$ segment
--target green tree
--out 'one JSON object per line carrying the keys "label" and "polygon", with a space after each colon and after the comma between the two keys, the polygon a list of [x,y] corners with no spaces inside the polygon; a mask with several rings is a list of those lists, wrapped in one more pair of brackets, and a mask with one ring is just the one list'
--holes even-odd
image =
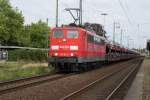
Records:
{"label": "green tree", "polygon": [[13,9],[10,4],[8,0],[0,0],[0,44],[5,45],[19,45],[19,36],[21,35],[23,28],[24,19],[22,15],[17,9]]}
{"label": "green tree", "polygon": [[25,33],[29,35],[30,35],[30,39],[27,40],[30,40],[30,46],[32,47],[43,48],[47,47],[49,35],[49,31],[50,31],[48,26],[44,21],[43,23],[40,19],[37,23],[33,23],[30,25],[25,26]]}
{"label": "green tree", "polygon": [[41,21],[41,20],[36,23],[31,23],[33,24],[24,26],[24,19],[22,13],[17,9],[13,9],[10,4],[9,1],[10,0],[0,0],[0,44],[3,45],[7,45],[12,46],[10,45],[21,46],[27,46],[44,48],[47,47],[48,43],[49,29],[48,25],[44,22]]}

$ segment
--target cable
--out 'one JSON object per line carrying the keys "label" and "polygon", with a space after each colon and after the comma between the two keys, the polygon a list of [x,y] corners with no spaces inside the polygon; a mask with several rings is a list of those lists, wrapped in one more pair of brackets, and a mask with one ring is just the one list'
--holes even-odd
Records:
{"label": "cable", "polygon": [[[119,3],[128,21],[128,22],[132,28],[131,27],[132,32],[137,33],[136,31],[138,30],[134,27],[134,21],[131,15],[130,18],[122,2],[120,1],[122,0],[118,0]],[[127,3],[126,2],[126,4],[127,4]],[[128,6],[127,5],[127,7],[128,7]],[[131,22],[131,20],[132,20],[132,21]]]}
{"label": "cable", "polygon": [[132,26],[132,23],[127,13],[125,8],[124,7],[124,6],[120,0],[118,0],[119,3],[127,19],[130,25]]}
{"label": "cable", "polygon": [[127,0],[125,0],[125,6],[127,10],[130,10],[128,5]]}

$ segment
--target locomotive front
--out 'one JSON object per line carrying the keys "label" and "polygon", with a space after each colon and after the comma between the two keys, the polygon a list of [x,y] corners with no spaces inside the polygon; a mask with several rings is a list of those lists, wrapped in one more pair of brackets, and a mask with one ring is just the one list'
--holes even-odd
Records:
{"label": "locomotive front", "polygon": [[[83,46],[82,47],[83,43],[82,45],[82,40],[81,38],[83,37],[81,33],[81,30],[77,28],[57,28],[53,29],[50,35],[50,43],[49,60],[49,64],[50,64],[55,67],[59,69],[60,70],[65,69],[64,67],[70,67],[70,64],[74,64],[73,65],[77,64],[78,61],[77,60],[80,55],[81,57],[81,50]],[[69,68],[65,68],[67,69]]]}

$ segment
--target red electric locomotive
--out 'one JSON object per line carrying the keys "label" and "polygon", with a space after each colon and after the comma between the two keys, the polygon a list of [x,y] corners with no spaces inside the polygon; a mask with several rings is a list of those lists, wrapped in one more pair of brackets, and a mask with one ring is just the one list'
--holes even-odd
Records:
{"label": "red electric locomotive", "polygon": [[84,28],[82,28],[78,26],[64,26],[59,28],[55,28],[51,31],[50,38],[50,43],[49,60],[49,64],[50,64],[56,68],[61,71],[70,71],[68,72],[75,71],[80,71],[85,70],[89,68],[96,67],[93,65],[106,62],[112,62],[124,60],[134,58],[140,56],[137,52],[134,51],[124,47],[117,43],[108,41],[105,37],[98,35],[97,34],[95,31]]}
{"label": "red electric locomotive", "polygon": [[98,62],[105,61],[106,49],[106,39],[103,37],[98,35],[97,36],[95,32],[91,32],[79,27],[72,27],[66,26],[64,27],[59,28],[55,28],[51,31],[50,38],[50,44],[49,59],[49,63],[56,68],[57,68],[61,71],[79,71],[87,69],[87,65]]}

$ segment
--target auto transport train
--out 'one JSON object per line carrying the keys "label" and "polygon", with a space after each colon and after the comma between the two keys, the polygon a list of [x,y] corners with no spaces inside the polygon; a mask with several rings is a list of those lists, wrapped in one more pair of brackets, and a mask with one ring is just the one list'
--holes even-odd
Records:
{"label": "auto transport train", "polygon": [[111,42],[106,38],[103,36],[97,35],[96,32],[87,30],[87,29],[81,27],[73,26],[63,26],[61,27],[52,29],[51,33],[50,34],[50,43],[49,58],[48,62],[54,67],[60,71],[67,71],[71,72],[78,71],[83,71],[87,69],[91,69],[96,65],[106,62],[113,62],[122,60],[131,59],[139,56],[139,53],[135,51],[129,49],[119,45],[119,44]]}

